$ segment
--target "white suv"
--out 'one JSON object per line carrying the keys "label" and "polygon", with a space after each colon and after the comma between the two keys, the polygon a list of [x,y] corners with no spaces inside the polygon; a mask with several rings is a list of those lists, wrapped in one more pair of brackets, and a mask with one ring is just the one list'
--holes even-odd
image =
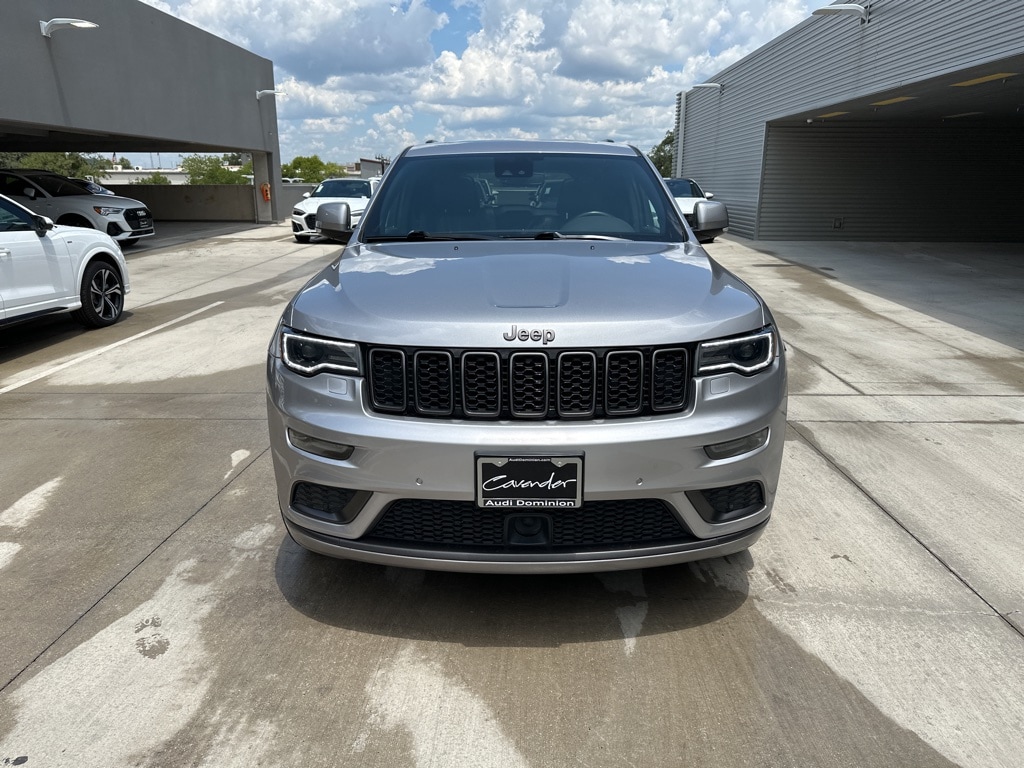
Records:
{"label": "white suv", "polygon": [[29,169],[0,169],[0,193],[12,198],[36,213],[48,217],[57,224],[97,229],[124,245],[134,245],[140,238],[155,235],[152,213],[141,201],[118,196],[93,194],[79,182],[49,171]]}
{"label": "white suv", "polygon": [[125,296],[130,290],[126,261],[117,243],[104,233],[82,228],[56,225],[49,218],[35,214],[7,197],[0,195],[0,326],[58,312],[70,311],[76,320],[89,327],[105,327],[117,322],[123,311]]}
{"label": "white suv", "polygon": [[350,178],[332,178],[321,181],[312,192],[304,195],[304,200],[300,201],[294,206],[291,219],[294,238],[297,242],[306,243],[316,234],[316,216],[318,207],[324,203],[344,202],[349,206],[352,226],[358,224],[359,219],[377,185],[377,179]]}

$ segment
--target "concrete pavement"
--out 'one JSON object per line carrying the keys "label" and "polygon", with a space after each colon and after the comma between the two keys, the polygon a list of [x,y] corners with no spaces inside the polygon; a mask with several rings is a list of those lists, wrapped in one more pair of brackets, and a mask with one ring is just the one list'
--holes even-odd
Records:
{"label": "concrete pavement", "polygon": [[1019,315],[1024,247],[755,243],[726,235],[707,249],[757,288],[773,306],[791,358],[790,428],[777,507],[766,534],[747,554],[690,565],[619,574],[520,578],[403,571],[315,557],[286,539],[276,506],[263,403],[263,357],[276,317],[287,298],[340,248],[325,244],[297,245],[285,225],[183,233],[127,251],[134,285],[124,322],[89,334],[63,318],[0,331],[0,725],[0,763],[51,766],[668,766],[832,766],[1016,768],[1024,751],[1024,622],[1021,618],[1024,418],[1024,324]]}

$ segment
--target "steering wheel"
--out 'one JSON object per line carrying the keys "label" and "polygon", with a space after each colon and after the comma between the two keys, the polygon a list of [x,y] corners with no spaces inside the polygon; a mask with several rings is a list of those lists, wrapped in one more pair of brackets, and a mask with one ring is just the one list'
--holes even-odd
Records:
{"label": "steering wheel", "polygon": [[569,219],[561,229],[567,232],[586,230],[597,230],[603,232],[629,233],[635,231],[634,227],[628,222],[620,218],[600,210],[591,210],[579,214]]}

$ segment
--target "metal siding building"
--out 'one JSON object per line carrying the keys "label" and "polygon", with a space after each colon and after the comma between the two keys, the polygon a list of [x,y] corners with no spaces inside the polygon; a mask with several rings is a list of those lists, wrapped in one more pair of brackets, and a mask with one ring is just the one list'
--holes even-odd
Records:
{"label": "metal siding building", "polygon": [[859,3],[867,12],[863,21],[855,13],[813,16],[709,80],[721,87],[698,87],[678,95],[674,175],[695,178],[729,208],[731,232],[758,239],[915,240],[1024,240],[1024,9],[1024,2],[1001,0],[877,0]]}

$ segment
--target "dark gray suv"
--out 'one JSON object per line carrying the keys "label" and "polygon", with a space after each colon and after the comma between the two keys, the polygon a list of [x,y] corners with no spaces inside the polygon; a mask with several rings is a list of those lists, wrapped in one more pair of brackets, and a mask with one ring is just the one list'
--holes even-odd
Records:
{"label": "dark gray suv", "polygon": [[[735,553],[755,543],[770,518],[784,448],[787,377],[782,345],[771,312],[751,288],[711,259],[699,245],[651,162],[634,147],[608,143],[486,141],[412,146],[394,161],[339,259],[315,276],[288,304],[269,348],[267,385],[269,425],[280,506],[286,527],[299,545],[323,554],[389,565],[445,570],[524,573],[613,570],[655,566]],[[351,213],[343,202],[321,206],[317,216],[324,233],[347,231]],[[711,201],[696,203],[695,218],[709,228],[727,225],[724,207]]]}

